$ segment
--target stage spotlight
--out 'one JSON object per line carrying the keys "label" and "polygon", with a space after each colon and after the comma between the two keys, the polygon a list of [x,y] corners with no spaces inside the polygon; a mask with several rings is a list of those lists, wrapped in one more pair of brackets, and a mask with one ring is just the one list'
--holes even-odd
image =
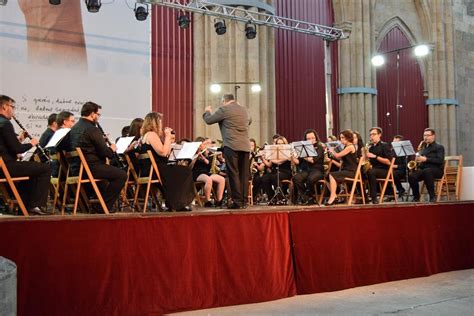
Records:
{"label": "stage spotlight", "polygon": [[221,89],[221,85],[217,84],[212,84],[210,87],[210,91],[215,94],[219,93],[220,92],[222,88]]}
{"label": "stage spotlight", "polygon": [[381,55],[378,55],[374,56],[371,60],[372,64],[377,67],[383,65],[385,62],[385,58]]}
{"label": "stage spotlight", "polygon": [[260,84],[253,84],[251,87],[251,91],[254,93],[258,93],[261,92],[262,89]]}
{"label": "stage spotlight", "polygon": [[417,57],[423,57],[429,54],[430,50],[429,46],[424,44],[421,44],[416,46],[415,45],[414,52]]}
{"label": "stage spotlight", "polygon": [[147,18],[149,13],[147,5],[143,6],[138,6],[138,2],[137,4],[136,2],[134,12],[135,12],[135,16],[138,21],[145,21]]}
{"label": "stage spotlight", "polygon": [[190,21],[189,17],[183,13],[177,16],[178,25],[182,28],[186,28],[185,29],[189,27]]}
{"label": "stage spotlight", "polygon": [[8,0],[0,0],[0,5],[5,6],[7,5]]}
{"label": "stage spotlight", "polygon": [[49,0],[49,3],[52,5],[60,5],[61,4],[61,0]]}
{"label": "stage spotlight", "polygon": [[85,3],[88,11],[92,13],[97,13],[99,10],[101,6],[101,0],[85,0]]}
{"label": "stage spotlight", "polygon": [[245,28],[246,38],[250,40],[255,38],[257,34],[256,27],[253,23],[249,22],[247,22],[245,26]]}
{"label": "stage spotlight", "polygon": [[224,20],[220,21],[219,21],[214,24],[215,30],[215,31],[218,35],[222,35],[226,33],[226,25]]}

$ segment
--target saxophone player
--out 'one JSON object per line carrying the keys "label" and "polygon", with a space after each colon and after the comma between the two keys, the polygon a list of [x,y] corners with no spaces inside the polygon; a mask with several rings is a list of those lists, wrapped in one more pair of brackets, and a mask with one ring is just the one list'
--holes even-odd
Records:
{"label": "saxophone player", "polygon": [[424,180],[430,197],[429,202],[435,202],[436,200],[434,188],[434,180],[443,177],[443,167],[445,155],[445,148],[440,144],[436,143],[435,138],[436,140],[435,130],[430,128],[425,128],[423,136],[426,146],[420,151],[415,160],[419,165],[418,169],[413,171],[409,176],[409,184],[413,191],[413,202],[420,202],[419,181]]}
{"label": "saxophone player", "polygon": [[369,181],[371,199],[373,204],[378,204],[379,202],[377,198],[377,178],[385,178],[389,170],[389,167],[391,163],[391,159],[393,158],[393,152],[390,144],[386,143],[381,140],[382,133],[382,129],[379,127],[372,127],[369,131],[369,136],[372,143],[368,150],[367,157],[370,161],[372,167],[367,172],[367,177]]}

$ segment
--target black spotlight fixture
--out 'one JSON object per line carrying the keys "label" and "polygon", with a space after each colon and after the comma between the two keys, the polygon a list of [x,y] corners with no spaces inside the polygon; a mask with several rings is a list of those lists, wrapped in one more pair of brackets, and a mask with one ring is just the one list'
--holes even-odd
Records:
{"label": "black spotlight fixture", "polygon": [[135,12],[135,16],[138,21],[145,21],[147,18],[149,13],[147,5],[142,6],[138,6],[138,2],[137,4],[136,2],[134,12]]}
{"label": "black spotlight fixture", "polygon": [[7,5],[8,0],[0,0],[0,5],[5,6]]}
{"label": "black spotlight fixture", "polygon": [[179,27],[184,28],[184,29],[189,28],[190,20],[190,18],[186,15],[183,13],[182,13],[177,16],[177,19]]}
{"label": "black spotlight fixture", "polygon": [[49,0],[49,4],[54,5],[59,5],[61,4],[61,0]]}
{"label": "black spotlight fixture", "polygon": [[245,30],[246,38],[250,40],[255,38],[257,34],[256,27],[257,26],[250,22],[247,22],[245,26]]}
{"label": "black spotlight fixture", "polygon": [[219,21],[214,24],[215,30],[215,31],[218,35],[222,35],[226,33],[226,25],[224,19],[223,21]]}
{"label": "black spotlight fixture", "polygon": [[85,3],[88,11],[92,13],[96,13],[100,10],[101,4],[101,0],[85,0]]}

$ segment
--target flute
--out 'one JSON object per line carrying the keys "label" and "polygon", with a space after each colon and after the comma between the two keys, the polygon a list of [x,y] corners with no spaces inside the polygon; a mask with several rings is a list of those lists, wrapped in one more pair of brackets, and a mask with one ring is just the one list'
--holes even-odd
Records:
{"label": "flute", "polygon": [[[33,138],[29,132],[26,129],[15,116],[12,116],[12,117],[19,127],[23,130],[25,137],[31,139]],[[47,162],[51,162],[51,159],[42,146],[38,143],[36,146],[38,149],[43,159],[44,158]]]}

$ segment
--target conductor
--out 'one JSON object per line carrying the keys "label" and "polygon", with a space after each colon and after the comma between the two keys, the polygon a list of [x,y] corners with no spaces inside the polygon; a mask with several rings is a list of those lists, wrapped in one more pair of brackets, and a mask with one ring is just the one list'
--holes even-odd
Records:
{"label": "conductor", "polygon": [[247,197],[249,174],[249,154],[250,150],[249,135],[249,126],[251,122],[250,114],[246,108],[235,101],[233,94],[225,94],[222,99],[222,105],[212,114],[212,106],[207,106],[203,115],[204,122],[209,125],[218,123],[223,139],[223,152],[226,163],[227,173],[229,181],[233,203],[227,208],[234,209],[244,208]]}

